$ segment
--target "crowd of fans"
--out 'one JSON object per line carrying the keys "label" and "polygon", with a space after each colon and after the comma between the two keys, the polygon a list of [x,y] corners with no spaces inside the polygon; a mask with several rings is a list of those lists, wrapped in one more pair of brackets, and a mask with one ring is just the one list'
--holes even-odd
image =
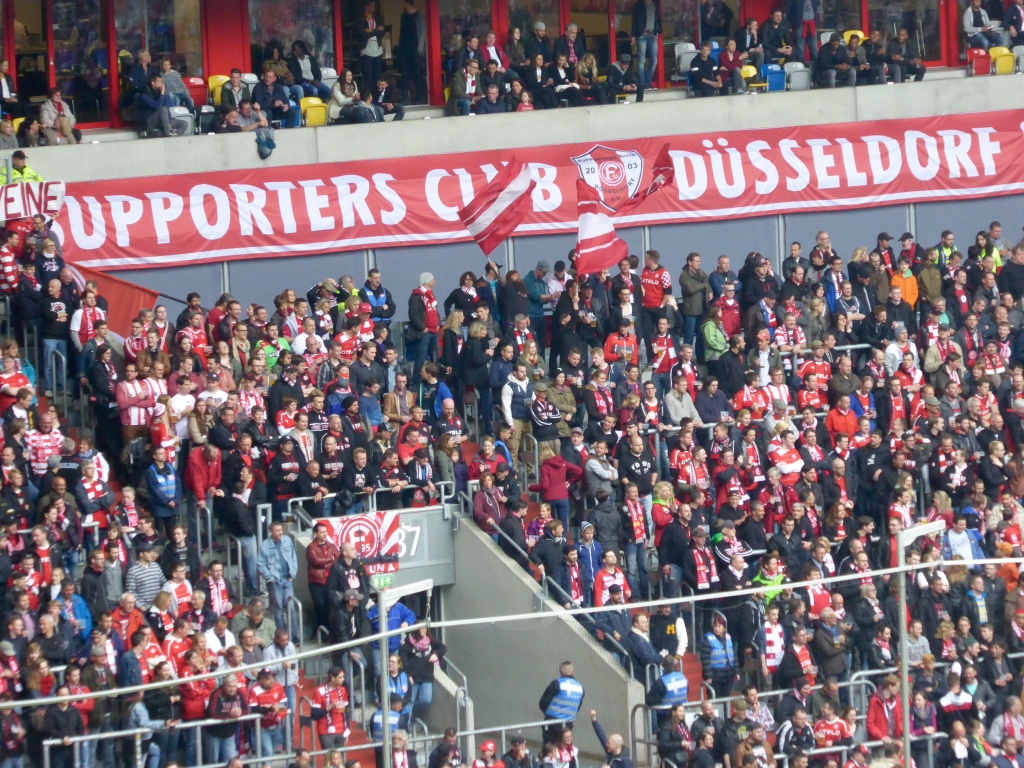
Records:
{"label": "crowd of fans", "polygon": [[[119,354],[112,348],[101,283],[78,288],[62,260],[59,240],[41,217],[24,238],[15,230],[0,237],[0,271],[15,338],[39,338],[40,377],[14,338],[1,344],[0,403],[4,436],[0,568],[6,611],[0,631],[0,696],[26,702],[0,715],[4,748],[39,765],[41,740],[153,722],[152,765],[195,760],[193,743],[173,726],[209,717],[229,722],[204,728],[204,759],[226,759],[251,746],[256,732],[233,721],[249,711],[260,715],[265,752],[280,750],[296,706],[295,623],[287,617],[299,561],[282,525],[296,496],[312,518],[423,505],[461,491],[471,496],[474,519],[514,560],[558,586],[565,606],[608,606],[592,629],[649,689],[651,704],[682,704],[688,687],[675,662],[693,641],[706,681],[720,695],[742,691],[749,709],[725,724],[706,713],[686,727],[674,711],[662,721],[663,748],[699,766],[764,757],[764,733],[777,728],[776,748],[788,753],[841,744],[863,727],[871,741],[899,738],[893,668],[899,579],[875,574],[897,563],[896,534],[923,518],[945,521],[947,532],[912,545],[907,562],[933,564],[908,580],[911,664],[915,671],[915,734],[949,733],[938,745],[964,766],[993,748],[1011,756],[1021,742],[1019,651],[1024,651],[1024,595],[1014,565],[973,567],[985,555],[1020,556],[1024,485],[1024,245],[1009,243],[995,221],[962,253],[951,230],[926,249],[904,232],[898,252],[888,232],[844,260],[821,231],[808,251],[795,241],[778,271],[756,251],[734,272],[726,255],[709,274],[693,252],[675,281],[656,250],[589,277],[573,275],[573,257],[519,271],[487,261],[481,275],[466,271],[446,294],[425,271],[409,296],[393,297],[380,270],[322,280],[304,293],[283,288],[269,308],[220,295],[208,309],[194,292],[176,318],[163,306],[141,308]],[[400,604],[383,620],[368,602],[369,579],[351,544],[338,549],[320,524],[306,552],[313,622],[339,643],[414,624],[418,615]],[[445,644],[425,630],[389,639],[389,690],[371,721],[401,729],[432,700],[433,670],[444,661]],[[384,675],[368,642],[337,657],[312,706],[320,746],[336,750],[348,737],[353,663]],[[242,543],[245,592],[237,595],[217,551],[201,552],[197,521],[202,507]],[[670,607],[650,617],[627,607],[631,599],[717,593],[715,609],[699,611],[695,638]],[[174,679],[179,686],[34,710],[31,699]],[[52,401],[61,392],[89,402],[96,431],[73,439]],[[878,689],[864,720],[847,709],[849,675],[867,669]],[[112,765],[115,741],[84,746],[87,764]],[[757,702],[757,690],[786,692],[773,712]],[[261,545],[257,533],[264,503],[273,511]],[[530,520],[526,492],[540,494],[539,515]],[[50,367],[51,351],[66,355],[69,371]],[[70,765],[72,749],[57,746],[55,765]],[[267,668],[231,675],[230,667],[264,662]],[[197,673],[224,669],[222,678],[189,682]],[[790,581],[821,580],[811,589],[793,590]],[[393,322],[400,302],[409,322]],[[834,573],[857,577],[830,585]]]}

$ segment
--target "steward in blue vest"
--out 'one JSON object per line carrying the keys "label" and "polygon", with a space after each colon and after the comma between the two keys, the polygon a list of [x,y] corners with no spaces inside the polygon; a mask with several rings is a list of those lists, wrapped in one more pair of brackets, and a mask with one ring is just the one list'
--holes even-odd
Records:
{"label": "steward in blue vest", "polygon": [[561,723],[545,727],[545,743],[557,743],[558,739],[553,737],[559,735],[563,728],[572,728],[573,722],[579,712],[585,694],[583,686],[575,677],[572,663],[567,661],[560,664],[559,677],[548,685],[539,701],[539,708],[546,719],[558,719]]}

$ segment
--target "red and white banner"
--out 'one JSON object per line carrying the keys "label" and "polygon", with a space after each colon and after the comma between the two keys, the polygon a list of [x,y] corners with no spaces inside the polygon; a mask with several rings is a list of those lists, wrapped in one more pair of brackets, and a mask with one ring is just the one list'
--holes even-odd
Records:
{"label": "red and white banner", "polygon": [[355,162],[76,183],[68,184],[64,209],[57,219],[65,245],[65,259],[99,269],[166,266],[406,245],[472,240],[458,216],[513,157],[528,164],[534,184],[528,214],[515,235],[576,232],[578,223],[576,180],[599,178],[605,200],[632,197],[652,181],[651,161],[667,143],[676,181],[641,208],[612,216],[616,228],[764,215],[1013,194],[1024,190],[1024,133],[1019,112],[997,112],[616,141],[599,144],[577,144]]}
{"label": "red and white banner", "polygon": [[490,255],[515,229],[523,220],[530,209],[530,196],[536,185],[529,167],[520,162],[510,162],[498,174],[470,204],[459,212],[459,217],[476,240],[485,255]]}
{"label": "red and white banner", "polygon": [[47,181],[45,182],[29,182],[8,184],[0,186],[0,220],[9,221],[41,214],[49,218],[56,218],[63,205],[65,194],[65,183],[61,181]]}
{"label": "red and white banner", "polygon": [[618,192],[629,188],[628,176],[623,174],[629,162],[625,157],[609,157],[606,161],[596,160],[591,152],[591,159],[597,171],[589,174],[579,162],[583,176],[577,180],[578,213],[577,274],[584,276],[610,268],[629,255],[627,244],[616,235],[611,216],[613,212],[623,213],[641,206],[649,196],[671,183],[674,177],[674,168],[667,143],[655,159],[651,182],[646,190],[631,197],[623,198]]}
{"label": "red and white banner", "polygon": [[365,568],[368,575],[379,573],[393,573],[399,569],[398,557],[400,548],[401,536],[399,511],[392,510],[365,514],[317,519],[314,524],[325,524],[328,528],[328,537],[340,548],[345,541],[354,544],[358,559],[365,561],[380,557],[394,557],[392,561],[380,563],[366,563]]}

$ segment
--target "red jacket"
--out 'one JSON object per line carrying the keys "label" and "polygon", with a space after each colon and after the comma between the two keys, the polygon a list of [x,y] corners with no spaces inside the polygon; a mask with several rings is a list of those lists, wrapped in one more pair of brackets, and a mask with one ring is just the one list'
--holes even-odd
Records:
{"label": "red jacket", "polygon": [[207,462],[203,453],[204,447],[197,447],[190,452],[187,463],[185,482],[187,488],[197,495],[198,499],[205,500],[207,492],[218,488],[221,483],[221,460],[219,450],[213,462]]}
{"label": "red jacket", "polygon": [[555,455],[544,462],[540,469],[540,483],[529,485],[530,492],[539,492],[543,500],[548,501],[568,500],[568,489],[566,483],[572,484],[581,480],[583,476],[583,470],[579,467],[569,463],[561,455]]}
{"label": "red jacket", "polygon": [[[879,740],[889,736],[889,728],[885,710],[885,705],[880,695],[876,692],[870,699],[866,725],[869,740]],[[895,720],[894,731],[894,738],[898,739],[903,737],[903,720],[901,702],[896,695],[893,716]]]}
{"label": "red jacket", "polygon": [[186,665],[181,674],[183,681],[179,688],[182,697],[181,706],[181,719],[186,721],[204,719],[211,694],[217,687],[215,679],[211,678],[203,680],[191,681],[187,679],[197,673],[190,666]]}
{"label": "red jacket", "polygon": [[322,546],[314,540],[308,545],[306,550],[308,574],[308,583],[326,585],[329,572],[334,563],[340,556],[340,551],[336,545],[329,540]]}

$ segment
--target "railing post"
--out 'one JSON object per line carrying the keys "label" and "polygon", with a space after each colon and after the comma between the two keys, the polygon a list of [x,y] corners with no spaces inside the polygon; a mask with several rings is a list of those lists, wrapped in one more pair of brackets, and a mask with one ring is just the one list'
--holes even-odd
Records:
{"label": "railing post", "polygon": [[136,768],[144,768],[142,749],[142,735],[136,732],[134,742],[135,754]]}
{"label": "railing post", "polygon": [[196,758],[198,766],[204,764],[202,752],[201,726],[193,727],[196,750]]}
{"label": "railing post", "polygon": [[50,750],[51,748],[49,744],[44,742],[43,749],[43,764],[44,768],[51,768],[51,754]]}

